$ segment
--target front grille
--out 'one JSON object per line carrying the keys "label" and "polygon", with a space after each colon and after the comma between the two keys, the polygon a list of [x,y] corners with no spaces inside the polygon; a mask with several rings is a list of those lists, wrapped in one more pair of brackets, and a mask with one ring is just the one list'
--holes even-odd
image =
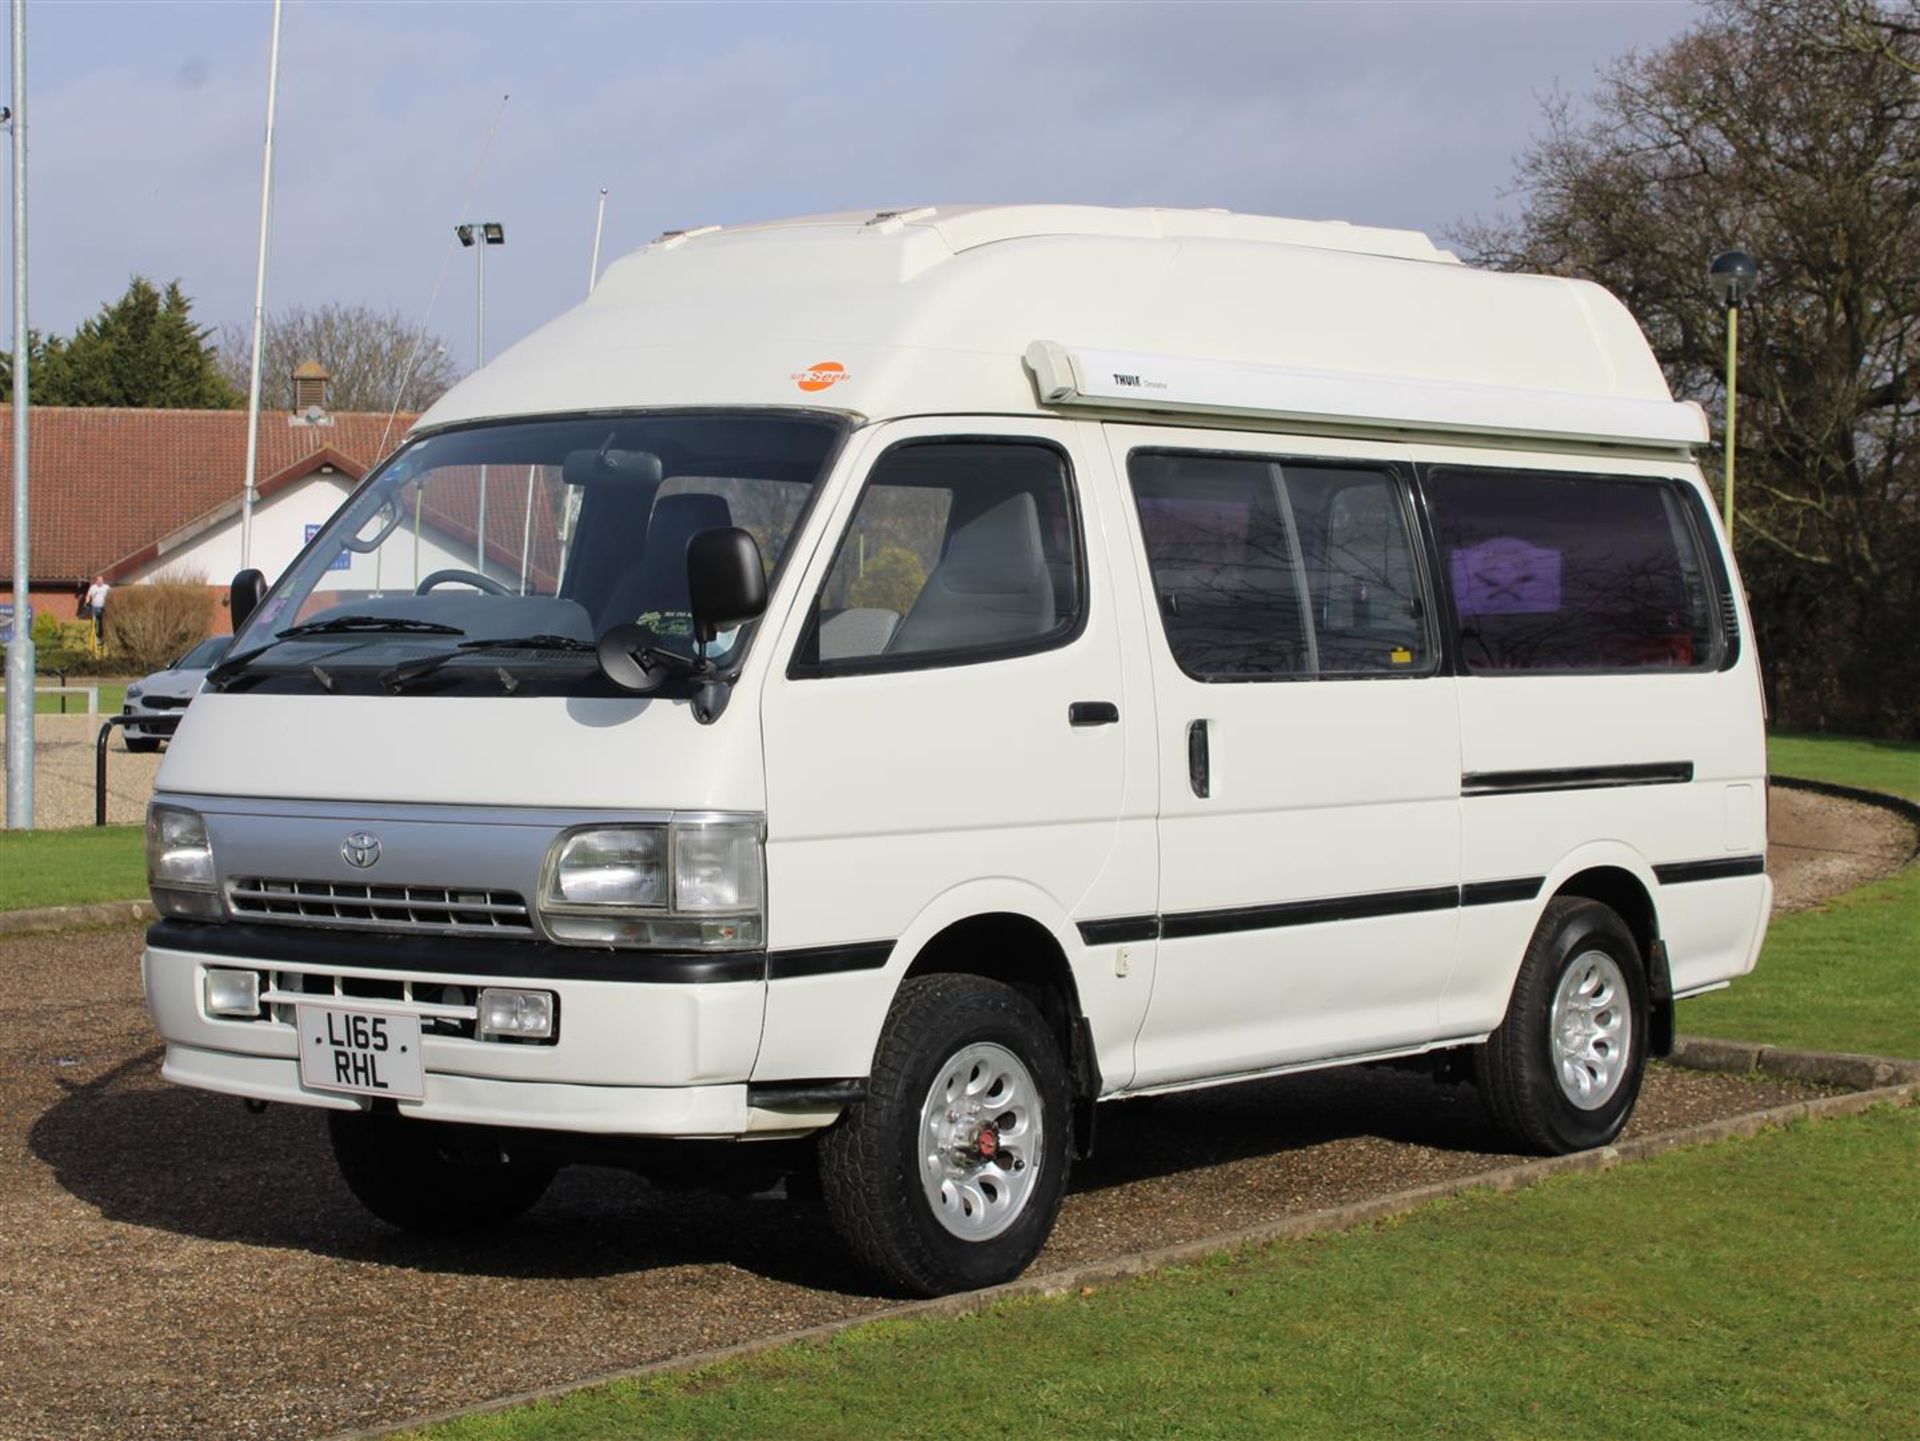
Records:
{"label": "front grille", "polygon": [[513,892],[440,887],[382,885],[237,876],[229,882],[227,894],[231,910],[237,917],[268,922],[398,932],[477,936],[526,937],[535,934],[523,896]]}
{"label": "front grille", "polygon": [[161,710],[183,709],[190,705],[193,697],[151,696],[144,699],[144,704],[148,709]]}

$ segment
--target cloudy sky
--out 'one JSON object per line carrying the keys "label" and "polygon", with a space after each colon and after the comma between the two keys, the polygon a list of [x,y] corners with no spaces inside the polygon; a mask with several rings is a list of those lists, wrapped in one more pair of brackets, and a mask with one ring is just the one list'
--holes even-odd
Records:
{"label": "cloudy sky", "polygon": [[[464,364],[474,344],[472,257],[454,247],[450,228],[462,215],[504,222],[509,244],[488,260],[488,346],[492,352],[577,300],[585,287],[597,190],[607,186],[606,258],[673,228],[827,210],[951,201],[1038,200],[1201,206],[1437,230],[1497,211],[1545,96],[1558,87],[1578,96],[1610,57],[1667,41],[1695,16],[1685,0],[1537,3],[1149,4],[364,4],[294,0],[285,11],[268,304],[367,303],[429,320]],[[251,307],[270,10],[267,4],[28,3],[32,323],[65,332],[139,273],[183,282],[204,322],[244,321]]]}

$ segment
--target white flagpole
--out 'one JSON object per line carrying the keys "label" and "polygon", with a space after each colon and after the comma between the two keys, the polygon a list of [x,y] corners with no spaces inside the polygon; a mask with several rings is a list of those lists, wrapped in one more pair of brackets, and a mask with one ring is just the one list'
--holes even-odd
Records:
{"label": "white flagpole", "polygon": [[600,187],[587,293],[591,295],[597,283],[604,216],[608,192],[606,187]]}
{"label": "white flagpole", "polygon": [[273,139],[281,32],[282,0],[274,0],[270,53],[266,130],[263,151],[262,187],[252,339],[247,438],[241,531],[241,568],[251,567],[251,529],[256,490],[262,361],[264,304],[271,197]]}
{"label": "white flagpole", "polygon": [[28,507],[29,379],[29,338],[27,296],[27,163],[24,0],[11,0],[13,198],[13,500],[13,632],[7,659],[7,752],[6,823],[9,828],[31,829],[34,809],[34,648],[31,635]]}

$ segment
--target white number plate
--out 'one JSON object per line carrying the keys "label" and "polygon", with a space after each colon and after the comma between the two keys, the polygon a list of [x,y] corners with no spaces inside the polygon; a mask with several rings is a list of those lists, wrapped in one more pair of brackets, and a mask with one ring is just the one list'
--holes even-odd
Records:
{"label": "white number plate", "polygon": [[300,1052],[300,1070],[303,1083],[312,1088],[398,1098],[421,1099],[424,1095],[420,1021],[414,1015],[302,1003],[296,1005]]}

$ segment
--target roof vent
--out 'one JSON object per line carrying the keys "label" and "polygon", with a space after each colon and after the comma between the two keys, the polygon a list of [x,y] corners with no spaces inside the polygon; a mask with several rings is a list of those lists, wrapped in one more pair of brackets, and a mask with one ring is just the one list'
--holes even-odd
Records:
{"label": "roof vent", "polygon": [[292,373],[293,409],[298,412],[314,409],[325,410],[327,388],[330,378],[329,372],[315,360],[308,360],[297,366]]}
{"label": "roof vent", "polygon": [[684,229],[671,229],[663,232],[646,248],[657,250],[675,248],[694,238],[718,231],[723,228],[717,224]]}
{"label": "roof vent", "polygon": [[879,210],[864,224],[863,228],[885,234],[895,233],[908,223],[927,218],[937,213],[937,206],[922,206],[916,208]]}

